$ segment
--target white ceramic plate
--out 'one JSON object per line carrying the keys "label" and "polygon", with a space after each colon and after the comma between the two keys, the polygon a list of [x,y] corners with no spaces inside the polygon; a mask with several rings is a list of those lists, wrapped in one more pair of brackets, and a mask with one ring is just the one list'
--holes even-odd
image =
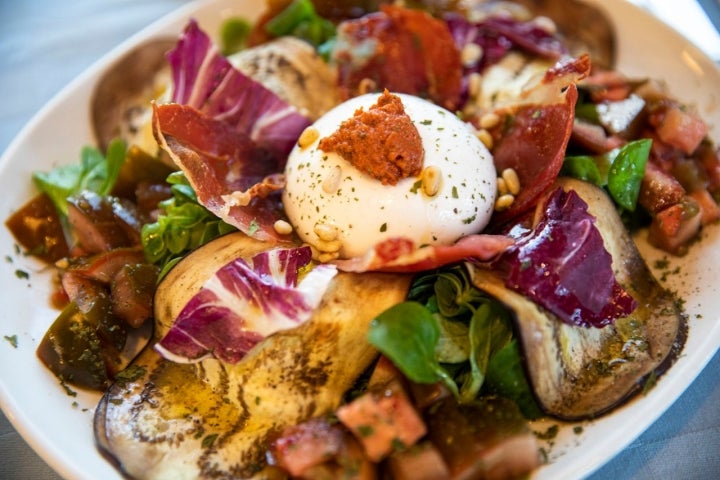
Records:
{"label": "white ceramic plate", "polygon": [[[38,454],[63,477],[75,479],[121,479],[120,475],[95,449],[92,430],[92,417],[99,395],[80,393],[75,397],[69,396],[54,377],[35,357],[36,346],[57,314],[48,304],[51,276],[37,263],[16,253],[14,241],[6,229],[0,227],[0,249],[6,266],[0,272],[0,321],[3,336],[17,336],[17,348],[8,341],[0,341],[0,403],[9,420]],[[690,384],[720,346],[720,297],[716,280],[720,275],[720,228],[712,228],[705,233],[703,241],[684,259],[671,259],[671,270],[678,266],[680,273],[668,277],[667,284],[685,299],[690,325],[690,334],[683,356],[649,394],[594,422],[584,424],[581,434],[570,428],[563,429],[550,451],[550,463],[537,472],[536,479],[579,478],[592,472],[624,448],[664,412]],[[166,17],[129,39],[74,81],[36,115],[13,142],[0,160],[0,218],[4,219],[35,193],[30,180],[32,171],[49,169],[59,162],[77,158],[81,147],[93,141],[87,113],[90,93],[99,74],[126,50],[152,36],[180,33],[189,17],[195,17],[208,33],[215,33],[224,19],[236,13],[250,17],[257,14],[257,5],[248,0],[212,0],[191,4]],[[621,0],[592,0],[608,12],[619,30],[619,68],[630,75],[665,79],[677,97],[697,105],[705,119],[710,123],[712,137],[720,141],[719,71],[712,61],[672,30],[636,7]],[[648,247],[640,239],[641,249],[651,265],[664,255]],[[16,277],[16,270],[31,272],[28,280]]]}

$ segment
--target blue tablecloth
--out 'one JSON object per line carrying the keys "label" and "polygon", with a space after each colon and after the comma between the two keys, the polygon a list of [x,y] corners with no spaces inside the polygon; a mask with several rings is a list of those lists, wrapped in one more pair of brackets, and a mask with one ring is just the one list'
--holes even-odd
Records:
{"label": "blue tablecloth", "polygon": [[[185,3],[181,0],[80,0],[60,1],[38,0],[0,0],[0,151],[4,150],[32,115],[67,83],[118,43],[159,17]],[[716,355],[695,382],[655,424],[615,458],[593,475],[591,479],[703,479],[720,478],[720,355]],[[4,415],[0,415],[0,478],[8,480],[23,479],[54,479],[59,478],[27,445],[8,422]],[[714,16],[720,14],[717,3],[712,0],[703,0]],[[674,3],[680,17],[688,0]]]}

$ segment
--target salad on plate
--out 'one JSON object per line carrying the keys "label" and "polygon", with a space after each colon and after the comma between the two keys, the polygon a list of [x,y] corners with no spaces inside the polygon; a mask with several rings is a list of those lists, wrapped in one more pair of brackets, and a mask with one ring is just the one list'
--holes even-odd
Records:
{"label": "salad on plate", "polygon": [[720,152],[708,136],[709,128],[694,108],[673,97],[655,79],[633,78],[595,63],[586,52],[570,50],[552,22],[510,2],[339,4],[297,0],[269,2],[259,19],[227,19],[218,42],[191,18],[141,92],[127,100],[119,125],[97,125],[98,144],[82,149],[80,162],[33,174],[39,194],[5,221],[20,246],[57,270],[57,317],[38,346],[37,357],[69,389],[90,389],[104,393],[93,418],[97,447],[123,474],[136,478],[517,478],[543,467],[556,425],[601,417],[651,387],[681,354],[688,332],[681,300],[657,283],[631,236],[644,231],[651,244],[671,255],[684,255],[706,227],[720,219]]}

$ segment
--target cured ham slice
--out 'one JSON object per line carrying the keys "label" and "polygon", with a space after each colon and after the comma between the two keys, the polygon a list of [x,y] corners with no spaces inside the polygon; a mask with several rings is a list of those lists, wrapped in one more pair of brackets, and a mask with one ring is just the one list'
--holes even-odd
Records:
{"label": "cured ham slice", "polygon": [[284,186],[283,178],[277,173],[283,170],[277,159],[267,151],[257,147],[247,136],[234,130],[229,124],[209,118],[193,107],[175,104],[154,105],[153,130],[159,144],[183,171],[196,193],[200,203],[217,216],[247,234],[262,241],[279,241],[283,239],[273,228],[274,221],[284,218],[281,198],[271,194]]}
{"label": "cured ham slice", "polygon": [[338,260],[333,262],[341,271],[356,272],[376,271],[395,272],[418,272],[432,269],[473,258],[481,261],[492,259],[504,251],[514,243],[510,236],[477,234],[465,237],[452,245],[444,246],[429,246],[417,247],[411,240],[404,238],[392,238],[378,244],[363,256],[345,260]]}
{"label": "cured ham slice", "polygon": [[508,168],[514,169],[518,176],[522,188],[509,208],[494,215],[492,225],[499,226],[527,211],[535,205],[539,197],[556,179],[562,166],[566,148],[573,130],[574,111],[578,96],[575,83],[590,73],[590,63],[587,55],[575,59],[562,61],[551,67],[537,84],[523,91],[516,103],[499,107],[496,111],[503,119],[492,132],[496,142],[492,151],[496,168],[500,172]]}
{"label": "cured ham slice", "polygon": [[393,92],[406,93],[424,97],[452,111],[458,107],[461,94],[461,64],[460,53],[446,24],[424,12],[390,5],[383,5],[380,12],[369,14],[357,19],[343,22],[339,25],[337,46],[333,53],[333,59],[338,65],[339,80],[342,93],[348,98],[364,92],[369,86],[373,91],[387,89]]}

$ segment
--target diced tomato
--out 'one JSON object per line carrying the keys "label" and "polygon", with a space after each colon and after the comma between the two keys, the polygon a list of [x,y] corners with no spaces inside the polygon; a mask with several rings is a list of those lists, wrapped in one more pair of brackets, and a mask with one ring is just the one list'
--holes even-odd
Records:
{"label": "diced tomato", "polygon": [[693,198],[697,203],[700,209],[701,221],[701,225],[707,225],[720,219],[720,207],[706,189],[702,189],[690,193],[689,196]]}
{"label": "diced tomato", "polygon": [[444,460],[438,450],[431,442],[426,441],[418,444],[404,451],[393,453],[388,459],[388,466],[394,480],[441,480],[450,478],[450,472]]}
{"label": "diced tomato", "polygon": [[68,255],[69,250],[65,237],[64,231],[56,210],[50,198],[43,193],[33,198],[6,220],[5,224],[19,244],[31,254],[48,263],[52,263]]}
{"label": "diced tomato", "polygon": [[700,213],[700,209],[696,202],[690,197],[686,197],[685,201],[671,206],[659,212],[655,215],[649,228],[648,241],[656,247],[671,253],[680,255],[686,251],[688,242],[695,238],[701,226],[702,217]]}
{"label": "diced tomato", "polygon": [[145,259],[143,251],[138,248],[118,248],[91,256],[74,259],[67,270],[74,274],[93,279],[106,284],[110,283],[121,269],[126,265],[144,263]]}
{"label": "diced tomato", "polygon": [[685,191],[681,184],[672,176],[662,170],[652,162],[648,162],[646,168],[644,176],[642,180],[638,201],[640,205],[652,214],[663,210],[671,206],[679,203],[685,196]]}
{"label": "diced tomato", "polygon": [[683,110],[678,106],[674,106],[667,109],[661,121],[656,128],[657,134],[662,141],[671,145],[679,149],[688,155],[692,154],[698,147],[708,132],[708,126],[695,112]]}
{"label": "diced tomato", "polygon": [[280,436],[271,443],[269,451],[271,456],[271,463],[279,466],[294,476],[302,475],[309,468],[324,463],[334,458],[340,450],[343,442],[343,434],[338,425],[332,425],[325,417],[317,417],[296,425],[288,427]]}
{"label": "diced tomato", "polygon": [[369,391],[348,404],[341,406],[336,412],[337,417],[349,429],[362,444],[366,455],[370,460],[376,462],[381,460],[397,448],[405,448],[414,444],[426,434],[426,427],[409,398],[398,381],[391,381],[389,385],[378,391]]}

